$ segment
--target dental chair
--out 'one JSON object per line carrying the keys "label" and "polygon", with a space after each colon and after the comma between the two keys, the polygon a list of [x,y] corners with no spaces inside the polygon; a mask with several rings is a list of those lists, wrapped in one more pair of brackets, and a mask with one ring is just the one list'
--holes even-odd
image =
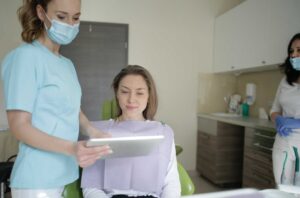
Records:
{"label": "dental chair", "polygon": [[[181,185],[181,194],[182,196],[191,195],[195,192],[195,187],[193,182],[185,169],[181,163],[177,161],[177,165],[179,176],[180,181]],[[176,155],[180,154],[183,150],[181,146],[177,145],[176,146]],[[180,152],[178,152],[178,149],[180,149]]]}
{"label": "dental chair", "polygon": [[[182,196],[187,195],[191,195],[195,192],[195,187],[193,182],[187,172],[183,166],[180,162],[177,162],[178,170],[181,186],[181,194]],[[72,183],[67,185],[64,190],[63,195],[64,198],[83,198],[82,192],[80,186],[80,177],[79,179]],[[104,102],[102,106],[102,120],[106,120],[115,118],[117,113],[117,108],[116,101],[114,100],[108,100]],[[180,154],[183,150],[182,146],[176,145],[176,155]]]}
{"label": "dental chair", "polygon": [[13,167],[14,161],[13,161],[16,156],[17,155],[14,155],[10,157],[4,162],[0,162],[0,198],[4,198],[6,193],[10,192],[9,184],[9,180],[11,172]]}

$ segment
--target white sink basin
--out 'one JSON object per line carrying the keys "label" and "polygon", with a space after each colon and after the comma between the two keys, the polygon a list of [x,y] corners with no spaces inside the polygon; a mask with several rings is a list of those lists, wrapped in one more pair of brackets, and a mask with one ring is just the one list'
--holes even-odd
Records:
{"label": "white sink basin", "polygon": [[241,115],[233,113],[218,112],[214,113],[211,114],[215,116],[226,117],[241,117]]}

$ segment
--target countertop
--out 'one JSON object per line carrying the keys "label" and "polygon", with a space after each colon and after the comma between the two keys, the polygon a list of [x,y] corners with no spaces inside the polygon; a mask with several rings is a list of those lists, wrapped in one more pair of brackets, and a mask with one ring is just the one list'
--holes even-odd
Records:
{"label": "countertop", "polygon": [[217,116],[212,114],[204,113],[198,113],[198,117],[211,119],[231,124],[247,127],[256,128],[265,130],[274,131],[275,130],[275,126],[274,123],[266,119],[261,119],[253,117],[242,117],[244,116],[236,117],[227,117]]}

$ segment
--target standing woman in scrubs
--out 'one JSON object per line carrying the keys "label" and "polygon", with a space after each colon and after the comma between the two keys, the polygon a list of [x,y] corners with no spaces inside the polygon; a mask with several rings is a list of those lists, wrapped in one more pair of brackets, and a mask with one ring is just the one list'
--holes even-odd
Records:
{"label": "standing woman in scrubs", "polygon": [[19,141],[19,152],[13,168],[11,178],[12,198],[33,198],[37,197],[50,198],[56,198],[61,197],[64,186],[79,178],[78,164],[82,167],[87,167],[103,156],[111,152],[109,147],[86,148],[84,140],[77,142],[79,134],[79,129],[91,137],[99,137],[106,135],[92,126],[80,109],[81,97],[81,90],[73,63],[59,53],[60,46],[68,44],[75,38],[79,30],[79,21],[81,5],[81,0],[23,0],[23,6],[18,9],[19,19],[23,28],[22,37],[24,43],[9,53],[5,58],[2,64],[1,72],[4,83],[4,91],[8,122],[10,130]]}
{"label": "standing woman in scrubs", "polygon": [[287,50],[287,57],[284,63],[281,67],[285,74],[285,76],[280,83],[271,111],[271,119],[276,125],[277,134],[273,148],[273,167],[276,184],[283,184],[300,186],[299,169],[300,135],[300,33],[297,33],[290,41]]}

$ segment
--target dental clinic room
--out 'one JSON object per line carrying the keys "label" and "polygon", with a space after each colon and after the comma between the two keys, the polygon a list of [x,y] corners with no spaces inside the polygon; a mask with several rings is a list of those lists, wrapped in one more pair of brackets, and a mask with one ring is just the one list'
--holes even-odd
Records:
{"label": "dental clinic room", "polygon": [[289,198],[300,197],[300,105],[300,0],[0,0],[0,61],[1,65],[0,98],[0,198],[181,198]]}

